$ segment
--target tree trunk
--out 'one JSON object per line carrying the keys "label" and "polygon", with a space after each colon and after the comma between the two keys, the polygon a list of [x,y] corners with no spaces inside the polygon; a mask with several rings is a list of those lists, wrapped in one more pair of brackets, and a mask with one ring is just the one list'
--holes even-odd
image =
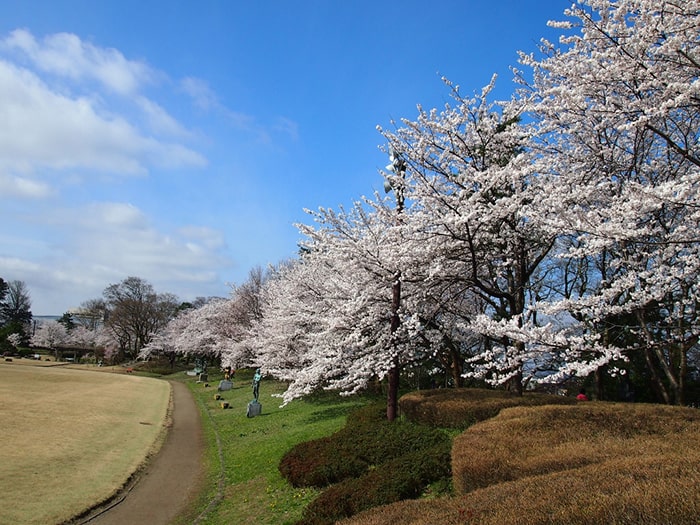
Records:
{"label": "tree trunk", "polygon": [[647,364],[647,367],[651,374],[652,384],[653,388],[666,404],[670,404],[670,396],[657,370],[652,353],[648,346],[645,349],[645,360]]}
{"label": "tree trunk", "polygon": [[[678,379],[669,365],[663,352],[661,347],[655,341],[646,325],[642,310],[640,309],[635,312],[639,325],[643,332],[646,340],[647,363],[653,367],[652,374],[661,390],[665,404],[678,404],[680,396]],[[669,387],[666,388],[657,371],[659,367],[662,372],[668,381]],[[658,367],[653,365],[653,360],[649,354],[653,350]]]}
{"label": "tree trunk", "polygon": [[454,383],[455,388],[462,388],[464,385],[464,378],[462,377],[463,369],[461,358],[458,352],[454,351],[452,354],[452,372]]}
{"label": "tree trunk", "polygon": [[[389,371],[387,402],[387,421],[393,421],[396,419],[398,411],[398,397],[400,368],[398,355],[395,354],[392,359],[392,367]],[[396,342],[394,338],[395,333],[400,325],[399,310],[401,298],[401,289],[400,272],[397,272],[396,278],[392,288],[392,315],[390,328],[391,334],[391,344],[395,346]]]}
{"label": "tree trunk", "polygon": [[398,414],[398,392],[400,369],[398,365],[398,358],[394,358],[394,363],[388,375],[388,382],[387,405],[386,413],[388,421],[394,421]]}
{"label": "tree trunk", "polygon": [[604,367],[599,367],[595,369],[594,376],[595,381],[596,399],[599,400],[604,400],[604,386],[603,382],[604,372]]}

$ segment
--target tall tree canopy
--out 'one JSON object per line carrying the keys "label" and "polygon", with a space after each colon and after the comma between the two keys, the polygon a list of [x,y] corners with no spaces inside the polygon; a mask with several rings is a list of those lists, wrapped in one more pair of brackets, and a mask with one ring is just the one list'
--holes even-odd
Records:
{"label": "tall tree canopy", "polygon": [[156,293],[152,285],[141,278],[135,277],[129,277],[117,284],[113,284],[106,288],[103,293],[107,309],[105,324],[106,329],[118,343],[120,350],[128,357],[135,357],[141,349],[149,343],[155,334],[166,326],[176,313],[179,303],[178,299],[174,295],[167,293]]}
{"label": "tall tree canopy", "polygon": [[28,288],[23,281],[15,280],[8,282],[3,281],[0,285],[0,325],[4,325],[13,324],[18,326],[22,326],[31,322],[32,318],[30,293]]}
{"label": "tall tree canopy", "polygon": [[539,202],[528,209],[550,233],[573,239],[560,258],[587,271],[579,276],[587,282],[549,305],[549,312],[567,310],[580,322],[579,330],[597,335],[599,343],[592,356],[590,346],[570,355],[569,364],[560,371],[569,374],[588,359],[598,366],[619,356],[615,349],[623,350],[623,357],[642,353],[657,390],[666,402],[682,402],[689,353],[696,345],[700,331],[698,320],[699,237],[700,121],[700,5],[699,1],[590,0],[565,12],[571,20],[557,25],[568,32],[558,46],[545,42],[542,48],[544,58],[522,55],[523,64],[533,69],[534,77],[522,93],[535,120],[532,131],[536,165],[544,186]]}

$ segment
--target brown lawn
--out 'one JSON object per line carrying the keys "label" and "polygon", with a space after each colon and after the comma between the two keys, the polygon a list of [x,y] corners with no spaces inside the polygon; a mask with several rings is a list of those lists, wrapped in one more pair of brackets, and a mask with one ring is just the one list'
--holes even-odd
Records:
{"label": "brown lawn", "polygon": [[63,522],[115,494],[151,453],[157,449],[167,420],[171,389],[167,382],[155,379],[54,366],[26,360],[0,363],[0,523],[47,524]]}

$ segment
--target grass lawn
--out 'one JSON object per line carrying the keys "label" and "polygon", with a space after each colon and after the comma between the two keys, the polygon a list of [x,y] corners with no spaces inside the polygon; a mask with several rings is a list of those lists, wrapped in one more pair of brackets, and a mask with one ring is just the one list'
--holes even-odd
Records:
{"label": "grass lawn", "polygon": [[0,523],[47,524],[63,522],[115,493],[158,444],[167,417],[171,388],[165,381],[129,375],[70,369],[62,366],[47,366],[43,362],[17,361],[0,363],[0,472]]}
{"label": "grass lawn", "polygon": [[319,492],[312,489],[294,489],[282,478],[278,470],[278,464],[283,455],[297,443],[332,434],[343,426],[348,412],[366,402],[366,398],[343,398],[333,393],[295,401],[280,409],[281,399],[272,396],[284,392],[284,385],[267,379],[263,380],[260,387],[261,416],[250,418],[246,416],[247,403],[252,399],[251,372],[239,371],[234,378],[234,389],[220,394],[231,407],[223,410],[215,397],[219,378],[212,377],[208,388],[192,379],[187,381],[201,408],[203,424],[209,447],[207,460],[208,488],[202,495],[195,509],[177,523],[196,523],[213,525],[234,523],[241,524],[270,524],[278,525],[292,523],[301,517],[302,510]]}

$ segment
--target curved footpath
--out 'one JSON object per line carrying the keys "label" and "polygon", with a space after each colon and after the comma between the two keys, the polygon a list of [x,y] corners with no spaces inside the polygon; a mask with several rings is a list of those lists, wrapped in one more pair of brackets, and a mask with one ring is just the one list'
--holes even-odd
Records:
{"label": "curved footpath", "polygon": [[105,509],[95,515],[83,519],[82,523],[93,525],[166,525],[186,509],[188,505],[197,494],[202,480],[202,462],[204,443],[199,412],[192,394],[186,385],[177,381],[171,381],[173,392],[172,422],[162,447],[141,472],[137,481],[125,494],[118,497]]}

